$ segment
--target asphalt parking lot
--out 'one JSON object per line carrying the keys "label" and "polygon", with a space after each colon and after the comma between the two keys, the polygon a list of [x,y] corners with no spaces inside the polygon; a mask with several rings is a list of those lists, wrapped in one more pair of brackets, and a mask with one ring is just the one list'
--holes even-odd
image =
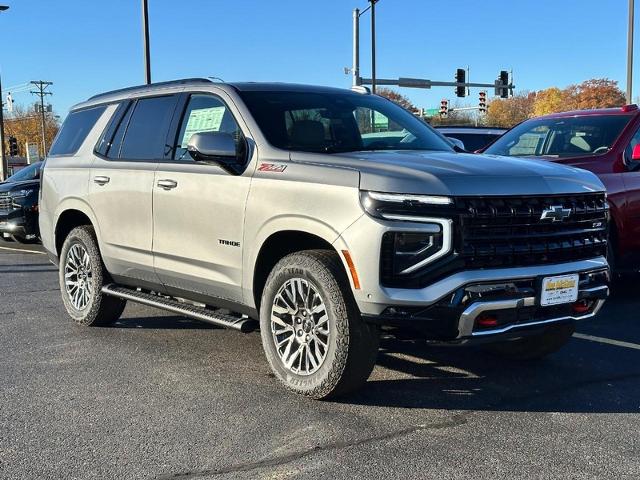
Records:
{"label": "asphalt parking lot", "polygon": [[511,365],[475,349],[456,349],[385,340],[374,372],[364,391],[338,402],[315,402],[289,395],[274,379],[263,356],[258,333],[245,335],[130,304],[120,322],[109,328],[80,328],[68,320],[59,297],[56,271],[39,249],[0,242],[0,479],[63,479],[338,478],[440,479],[457,478],[637,478],[640,467],[640,331],[638,320],[637,280],[633,279],[609,301],[598,318],[579,325],[579,333],[564,350],[537,364]]}

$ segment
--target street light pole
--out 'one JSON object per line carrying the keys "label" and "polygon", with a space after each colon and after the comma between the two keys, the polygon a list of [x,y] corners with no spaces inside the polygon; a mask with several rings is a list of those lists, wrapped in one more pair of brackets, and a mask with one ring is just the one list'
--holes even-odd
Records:
{"label": "street light pole", "polygon": [[145,73],[145,83],[150,85],[151,81],[150,51],[149,40],[149,33],[148,10],[148,0],[142,0],[142,18],[143,38],[143,42]]}
{"label": "street light pole", "polygon": [[376,94],[376,47],[375,40],[376,42],[375,27],[375,5],[378,0],[370,0],[371,4],[371,56],[372,54],[371,63],[372,75],[371,77],[372,81],[371,85],[372,89],[372,93]]}
{"label": "street light pole", "polygon": [[628,15],[628,36],[627,59],[627,74],[626,97],[627,104],[633,103],[632,96],[633,63],[634,18],[634,0],[629,0]]}
{"label": "street light pole", "polygon": [[[3,104],[2,96],[1,77],[0,79],[0,181],[4,181],[7,177],[8,173],[8,163],[7,159],[5,155],[4,127]],[[10,7],[5,5],[0,5],[0,12],[5,11]]]}
{"label": "street light pole", "polygon": [[359,23],[360,11],[357,7],[353,12],[353,65],[352,69],[353,81],[353,85],[356,86],[360,85],[360,66],[359,43]]}

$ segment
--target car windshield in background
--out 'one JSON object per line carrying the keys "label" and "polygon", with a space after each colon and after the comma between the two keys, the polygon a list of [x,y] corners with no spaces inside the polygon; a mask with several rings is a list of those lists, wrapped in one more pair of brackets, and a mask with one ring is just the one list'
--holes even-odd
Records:
{"label": "car windshield in background", "polygon": [[472,152],[483,148],[491,143],[501,135],[499,134],[469,133],[444,133],[445,136],[452,137],[458,139],[463,142],[466,150]]}
{"label": "car windshield in background", "polygon": [[383,98],[373,95],[338,93],[251,91],[240,91],[241,96],[269,142],[275,147],[290,150],[331,153],[370,150],[419,150],[452,151],[452,147],[426,124],[402,108]]}
{"label": "car windshield in background", "polygon": [[534,119],[522,123],[506,133],[494,143],[483,153],[510,156],[533,156],[563,158],[602,154],[610,150],[616,140],[632,117],[631,115],[586,115],[571,117]]}
{"label": "car windshield in background", "polygon": [[10,177],[5,181],[8,183],[12,183],[24,181],[34,180],[39,179],[40,169],[43,163],[39,162],[23,168]]}

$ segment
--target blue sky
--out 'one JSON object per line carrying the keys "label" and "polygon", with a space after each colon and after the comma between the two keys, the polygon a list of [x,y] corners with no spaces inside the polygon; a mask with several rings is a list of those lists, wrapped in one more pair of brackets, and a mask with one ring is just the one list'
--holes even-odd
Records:
{"label": "blue sky", "polygon": [[[377,5],[378,77],[416,77],[452,81],[456,67],[471,67],[471,81],[492,82],[500,69],[513,69],[518,90],[538,90],[554,85],[563,86],[599,76],[619,80],[621,88],[625,89],[627,0],[486,0],[380,0]],[[154,81],[195,76],[217,76],[225,80],[286,81],[349,87],[351,80],[342,70],[351,63],[352,9],[366,7],[366,0],[180,0],[149,0],[151,35],[152,76]],[[4,88],[39,79],[53,81],[51,102],[56,112],[64,116],[71,105],[102,91],[143,83],[143,74],[139,0],[83,1],[1,0],[11,8],[0,14],[0,63]],[[419,107],[436,107],[441,97],[456,100],[451,88],[436,88],[430,91],[402,89]],[[362,75],[370,75],[369,13],[361,19]],[[14,101],[24,104],[35,100],[27,93],[15,93]],[[633,92],[640,95],[640,58]],[[476,104],[477,89],[460,103]]]}

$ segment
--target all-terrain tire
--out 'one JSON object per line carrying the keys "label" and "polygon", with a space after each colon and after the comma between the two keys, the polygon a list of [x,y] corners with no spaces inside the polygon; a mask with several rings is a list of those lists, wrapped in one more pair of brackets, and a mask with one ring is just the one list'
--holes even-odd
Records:
{"label": "all-terrain tire", "polygon": [[[296,393],[316,399],[332,398],[352,392],[365,383],[375,365],[379,344],[379,327],[363,322],[352,294],[349,281],[337,253],[326,250],[307,250],[288,255],[279,261],[270,273],[263,291],[260,309],[260,323],[263,346],[268,361],[277,378],[290,390]],[[277,333],[273,329],[278,327],[272,321],[272,314],[275,310],[274,301],[279,294],[283,296],[285,286],[296,284],[306,286],[307,299],[311,296],[318,302],[324,302],[324,314],[309,315],[310,309],[304,314],[324,331],[324,325],[328,325],[326,341],[327,346],[323,360],[315,365],[306,360],[307,372],[286,366],[282,350],[276,344]],[[287,313],[281,315],[287,321],[291,320],[292,325],[301,318],[300,310],[306,307],[301,306],[296,315]],[[310,353],[315,350],[316,344],[311,343],[308,347]],[[303,331],[294,326],[293,334]],[[311,327],[308,332],[316,332]],[[303,306],[304,301],[298,299]]]}
{"label": "all-terrain tire", "polygon": [[[104,285],[108,283],[110,278],[102,260],[94,230],[92,226],[84,225],[73,229],[65,239],[60,255],[59,282],[64,305],[68,313],[75,322],[83,326],[98,326],[111,324],[119,319],[126,305],[126,301],[121,299],[103,294],[101,290]],[[76,283],[82,280],[88,287],[88,291],[83,300],[79,302],[77,293],[68,282]],[[83,273],[79,275],[69,275],[74,267],[68,262],[83,263]],[[69,258],[72,251],[73,259]]]}
{"label": "all-terrain tire", "polygon": [[490,352],[509,359],[523,361],[527,361],[540,359],[561,349],[570,339],[575,330],[575,323],[564,323],[546,328],[546,330],[539,334],[515,340],[492,344],[486,347]]}

